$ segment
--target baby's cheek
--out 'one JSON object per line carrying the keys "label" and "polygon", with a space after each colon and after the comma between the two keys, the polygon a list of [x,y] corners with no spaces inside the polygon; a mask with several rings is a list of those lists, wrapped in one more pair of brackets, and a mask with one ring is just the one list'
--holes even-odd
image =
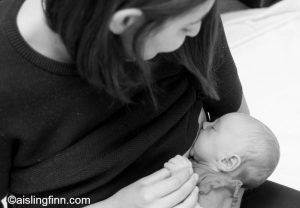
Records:
{"label": "baby's cheek", "polygon": [[212,156],[212,152],[210,148],[208,147],[206,147],[202,145],[201,148],[199,148],[196,154],[198,159],[199,160],[204,161],[208,161]]}

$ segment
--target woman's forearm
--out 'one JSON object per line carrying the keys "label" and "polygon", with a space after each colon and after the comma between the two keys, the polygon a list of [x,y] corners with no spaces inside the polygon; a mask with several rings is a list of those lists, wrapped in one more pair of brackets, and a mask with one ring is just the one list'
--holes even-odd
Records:
{"label": "woman's forearm", "polygon": [[114,196],[111,197],[106,199],[102,201],[100,201],[96,203],[83,207],[85,208],[118,208],[118,205],[116,200]]}

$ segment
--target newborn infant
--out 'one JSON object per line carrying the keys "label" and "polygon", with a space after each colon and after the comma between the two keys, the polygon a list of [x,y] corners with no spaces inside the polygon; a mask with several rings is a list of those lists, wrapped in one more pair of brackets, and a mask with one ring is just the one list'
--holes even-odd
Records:
{"label": "newborn infant", "polygon": [[231,113],[223,116],[212,122],[204,122],[203,127],[199,133],[195,142],[190,151],[189,159],[191,162],[181,156],[177,156],[166,163],[165,167],[173,173],[187,166],[192,165],[194,172],[199,175],[198,188],[199,186],[199,202],[202,207],[207,208],[232,208],[240,207],[241,199],[245,188],[251,189],[261,185],[269,177],[276,167],[278,163],[280,154],[278,141],[269,128],[259,121],[248,115],[240,113]]}

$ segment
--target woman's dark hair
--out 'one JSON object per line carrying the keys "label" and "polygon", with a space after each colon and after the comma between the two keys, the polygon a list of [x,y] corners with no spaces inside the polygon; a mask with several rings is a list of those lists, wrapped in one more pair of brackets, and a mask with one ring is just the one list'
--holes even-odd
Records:
{"label": "woman's dark hair", "polygon": [[[152,91],[150,61],[144,61],[141,56],[142,44],[149,33],[160,26],[168,19],[182,14],[203,3],[208,0],[74,0],[44,0],[44,8],[48,23],[51,29],[58,33],[66,46],[68,51],[76,64],[80,75],[90,83],[99,89],[104,90],[111,95],[125,102],[131,102],[129,93],[132,89],[147,86],[150,91],[152,98],[156,101]],[[216,0],[214,7],[205,18],[202,24],[202,28],[197,38],[188,38],[184,43],[177,51],[167,54],[161,55],[160,57],[182,65],[199,79],[204,93],[213,98],[218,99],[212,64],[213,62],[215,45],[217,38],[217,30],[219,19],[216,9],[218,4]],[[109,23],[114,13],[122,8],[138,8],[143,11],[145,22],[134,35],[132,47],[136,67],[129,70],[125,66],[124,50],[119,36],[113,34],[109,29]]]}

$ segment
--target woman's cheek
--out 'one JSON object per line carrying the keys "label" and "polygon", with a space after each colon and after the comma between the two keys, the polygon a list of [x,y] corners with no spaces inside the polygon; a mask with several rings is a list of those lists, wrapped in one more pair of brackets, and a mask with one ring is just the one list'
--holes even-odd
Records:
{"label": "woman's cheek", "polygon": [[179,48],[181,47],[185,40],[185,36],[180,36],[176,37],[172,36],[171,37],[165,36],[161,36],[160,38],[156,37],[152,39],[149,39],[146,41],[144,55],[145,59],[150,59],[157,55],[159,53],[166,53],[175,51]]}
{"label": "woman's cheek", "polygon": [[171,52],[175,51],[181,47],[185,40],[185,39],[183,36],[182,38],[177,38],[172,40],[174,41],[169,41],[172,39],[166,39],[163,45],[162,43],[161,45],[163,47],[161,52]]}
{"label": "woman's cheek", "polygon": [[157,50],[156,46],[157,47],[155,42],[153,41],[147,40],[144,46],[143,56],[144,60],[148,60],[154,58],[157,54]]}

